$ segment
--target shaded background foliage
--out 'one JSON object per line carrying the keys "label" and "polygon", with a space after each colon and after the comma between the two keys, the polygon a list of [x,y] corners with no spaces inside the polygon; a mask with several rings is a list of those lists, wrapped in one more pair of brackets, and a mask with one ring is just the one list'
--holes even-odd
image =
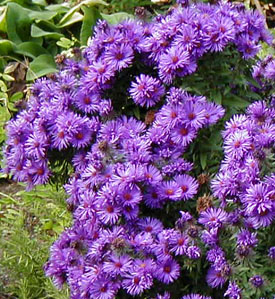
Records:
{"label": "shaded background foliage", "polygon": [[[136,14],[140,17],[149,17],[158,12],[164,11],[174,2],[163,1],[162,5],[154,4],[148,0],[140,1],[136,0],[108,1],[97,0],[73,1],[54,1],[36,0],[30,1],[24,0],[10,1],[2,1],[0,8],[0,145],[5,139],[4,125],[6,121],[24,107],[28,92],[28,86],[35,78],[50,74],[56,70],[56,64],[63,60],[64,55],[71,56],[77,52],[75,48],[85,46],[94,26],[100,17],[111,23],[116,23],[130,14]],[[39,187],[28,193],[23,191],[24,187],[10,182],[6,177],[2,175],[0,185],[0,231],[1,235],[0,252],[0,298],[69,298],[68,290],[57,291],[50,280],[44,276],[42,267],[48,257],[50,246],[64,228],[70,225],[71,217],[66,208],[64,191],[48,185]],[[229,106],[225,119],[229,119],[230,115],[241,111],[248,105],[251,99],[260,99],[258,95],[247,89],[247,80],[250,75],[240,71],[251,68],[253,61],[243,61],[237,52],[232,56],[232,50],[217,54],[209,54],[209,58],[202,60],[197,72],[191,76],[187,77],[182,87],[190,92],[207,96],[211,101]],[[208,180],[216,171],[223,154],[221,146],[222,140],[219,132],[223,127],[221,122],[213,127],[204,130],[191,146],[186,158],[194,161],[196,175],[206,174]],[[271,29],[274,25],[274,17],[271,2],[266,0],[260,3],[266,11],[267,22]],[[177,205],[167,205],[167,214],[177,210]],[[63,165],[57,165],[57,173],[63,169],[65,177],[68,171]],[[260,56],[272,52],[272,48],[265,48]],[[210,190],[206,184],[201,190],[201,195]],[[141,112],[137,110],[133,112],[138,119]],[[257,83],[250,78],[251,84],[257,87]],[[267,270],[272,274],[272,263]],[[200,267],[200,265],[185,265],[189,267]],[[232,81],[232,67],[234,72],[234,81]],[[61,177],[60,184],[66,179]],[[219,61],[231,61],[222,64]],[[245,268],[241,274],[245,276]],[[209,59],[211,65],[205,62]],[[251,5],[250,1],[245,5]],[[212,73],[211,79],[208,73]],[[192,279],[197,280],[195,275]],[[272,244],[271,238],[268,242]]]}

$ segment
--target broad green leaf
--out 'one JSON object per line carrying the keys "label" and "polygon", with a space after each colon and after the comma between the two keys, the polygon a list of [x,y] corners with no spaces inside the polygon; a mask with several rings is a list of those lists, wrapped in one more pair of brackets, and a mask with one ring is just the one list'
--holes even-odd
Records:
{"label": "broad green leaf", "polygon": [[57,12],[59,14],[68,12],[69,8],[69,3],[66,3],[66,2],[62,4],[53,4],[46,7],[45,8],[46,10],[53,11]]}
{"label": "broad green leaf", "polygon": [[29,16],[31,20],[50,20],[56,16],[57,14],[57,12],[53,11],[39,11],[29,10]]}
{"label": "broad green leaf", "polygon": [[120,13],[109,14],[111,15],[101,13],[102,18],[106,20],[108,23],[113,24],[117,24],[126,19],[133,19],[134,17],[133,15],[123,12],[118,12]]}
{"label": "broad green leaf", "polygon": [[48,52],[46,49],[34,42],[26,42],[19,44],[19,46],[13,51],[16,53],[30,57],[34,59],[35,58],[42,54],[48,54]]}
{"label": "broad green leaf", "polygon": [[29,38],[29,31],[31,20],[29,16],[29,12],[31,11],[22,7],[16,3],[8,3],[7,6],[6,20],[7,24],[7,32],[9,40],[13,41],[14,43],[19,44],[24,41],[27,41]]}
{"label": "broad green leaf", "polygon": [[0,41],[0,55],[10,55],[14,48],[14,44],[10,41],[5,39],[1,40]]}
{"label": "broad green leaf", "polygon": [[6,20],[6,15],[7,7],[5,6],[1,7],[0,8],[0,31],[5,32],[7,31]]}
{"label": "broad green leaf", "polygon": [[79,4],[71,8],[64,16],[60,21],[58,25],[60,27],[65,27],[64,24],[67,24],[68,20],[71,19],[74,14],[79,11],[82,6],[86,6],[90,7],[92,6],[101,4],[102,5],[107,5],[109,4],[102,0],[86,0],[79,3]]}
{"label": "broad green leaf", "polygon": [[49,37],[55,39],[60,39],[64,35],[56,32],[52,32],[46,31],[40,28],[34,24],[32,24],[31,29],[31,36],[34,37]]}
{"label": "broad green leaf", "polygon": [[61,21],[58,25],[58,28],[62,28],[67,27],[75,23],[82,21],[84,16],[81,14],[77,12],[76,11],[73,15],[69,15],[71,16],[65,20],[65,21],[61,23]]}
{"label": "broad green leaf", "polygon": [[42,76],[46,75],[50,73],[56,72],[56,66],[53,58],[51,55],[43,54],[34,59],[30,64],[30,65],[29,69],[27,73],[26,80],[30,81]]}
{"label": "broad green leaf", "polygon": [[80,34],[80,39],[81,45],[87,45],[87,41],[90,36],[91,36],[93,28],[97,21],[100,17],[100,14],[97,8],[93,7],[89,7],[83,6],[82,9],[84,13],[84,16]]}

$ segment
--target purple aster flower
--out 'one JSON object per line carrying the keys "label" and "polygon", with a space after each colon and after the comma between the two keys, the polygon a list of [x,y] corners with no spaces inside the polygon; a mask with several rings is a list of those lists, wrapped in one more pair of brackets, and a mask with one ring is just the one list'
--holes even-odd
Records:
{"label": "purple aster flower", "polygon": [[198,42],[198,34],[195,30],[191,25],[186,24],[185,26],[179,28],[179,31],[175,38],[173,42],[173,45],[178,48],[181,48],[187,51],[191,51],[196,45]]}
{"label": "purple aster flower", "polygon": [[184,296],[180,299],[212,299],[211,297],[205,296],[198,294],[189,294]]}
{"label": "purple aster flower", "polygon": [[264,284],[264,278],[263,280],[262,276],[258,275],[255,275],[249,279],[250,282],[254,287],[259,288]]}
{"label": "purple aster flower", "polygon": [[47,136],[44,134],[33,131],[35,132],[29,136],[25,143],[25,148],[26,154],[30,157],[32,157],[38,159],[45,157],[47,149],[49,145],[48,143]]}
{"label": "purple aster flower", "polygon": [[178,184],[174,181],[165,181],[160,185],[159,186],[158,193],[161,198],[176,201],[181,200],[181,190]]}
{"label": "purple aster flower", "polygon": [[262,226],[264,227],[269,226],[272,222],[275,216],[274,206],[271,200],[271,197],[274,192],[268,190],[267,186],[263,183],[259,183],[250,186],[247,190],[245,195],[242,201],[245,207],[245,214],[253,218],[255,222],[255,227],[258,228]]}
{"label": "purple aster flower", "polygon": [[210,246],[216,246],[219,240],[218,239],[218,228],[213,228],[209,230],[211,231],[205,230],[203,230],[201,236],[202,241],[206,244]]}
{"label": "purple aster flower", "polygon": [[82,91],[79,91],[75,96],[73,100],[73,104],[79,109],[87,113],[91,113],[98,112],[99,110],[100,99],[100,95],[95,93],[96,94],[86,94]]}
{"label": "purple aster flower", "polygon": [[170,251],[175,253],[175,255],[182,255],[186,254],[186,250],[188,246],[190,239],[185,233],[181,233],[177,231],[175,234],[173,234],[169,240],[169,244],[171,248]]}
{"label": "purple aster flower", "polygon": [[275,246],[271,247],[270,247],[268,251],[268,256],[272,259],[274,260],[275,258]]}
{"label": "purple aster flower", "polygon": [[148,75],[142,74],[138,77],[136,77],[136,82],[132,82],[131,87],[129,91],[131,96],[136,104],[143,106],[150,107],[154,106],[157,102],[159,102],[161,98],[164,94],[165,90],[160,81],[159,80]]}
{"label": "purple aster flower", "polygon": [[218,287],[222,287],[226,281],[227,279],[227,277],[220,271],[215,270],[214,266],[213,268],[212,266],[208,271],[206,278],[207,283],[210,287],[214,288]]}
{"label": "purple aster flower", "polygon": [[180,268],[178,264],[172,258],[168,257],[169,258],[165,258],[163,261],[159,261],[157,267],[157,271],[155,274],[157,279],[165,283],[166,284],[168,284],[172,282],[178,278],[180,274]]}
{"label": "purple aster flower", "polygon": [[114,298],[116,292],[116,288],[117,289],[115,285],[109,281],[104,279],[98,279],[100,280],[96,280],[90,285],[89,290],[89,292],[91,296],[92,297],[100,299],[109,299]]}
{"label": "purple aster flower", "polygon": [[187,200],[194,197],[194,195],[196,195],[198,188],[198,182],[192,177],[188,175],[184,174],[185,175],[180,175],[175,177],[175,179],[176,183],[180,186],[181,190],[181,197],[184,199],[182,200]]}
{"label": "purple aster flower", "polygon": [[233,158],[239,159],[243,157],[247,152],[251,150],[251,138],[246,130],[240,130],[240,131],[233,133],[230,137],[225,140],[224,145],[224,150],[225,154]]}
{"label": "purple aster flower", "polygon": [[144,196],[145,203],[148,207],[153,208],[160,208],[162,207],[165,200],[163,198],[158,192],[158,190],[157,188],[149,187],[148,186],[146,194]]}
{"label": "purple aster flower", "polygon": [[197,246],[189,246],[186,251],[186,255],[191,259],[199,259],[201,256],[201,251],[199,247]]}
{"label": "purple aster flower", "polygon": [[103,271],[114,277],[115,277],[118,275],[124,276],[127,272],[131,270],[132,263],[132,259],[129,256],[125,255],[117,256],[116,254],[112,254],[108,260],[109,261],[104,262],[103,265]]}
{"label": "purple aster flower", "polygon": [[157,219],[149,217],[147,217],[140,220],[139,219],[138,225],[141,230],[145,232],[151,233],[156,235],[162,231],[163,229],[163,227],[162,222]]}
{"label": "purple aster flower", "polygon": [[233,23],[231,19],[226,17],[217,17],[212,19],[209,23],[210,23],[207,27],[207,32],[204,37],[204,41],[207,48],[211,51],[217,52],[218,51],[222,51],[226,45],[234,39],[235,35],[235,28]]}
{"label": "purple aster flower", "polygon": [[230,280],[229,285],[227,290],[224,294],[224,296],[228,296],[229,299],[240,299],[242,298],[241,294],[241,290],[234,280],[232,283]]}
{"label": "purple aster flower", "polygon": [[256,235],[258,234],[254,233],[253,233],[246,229],[241,229],[239,233],[237,235],[237,242],[238,246],[244,246],[255,247],[258,242]]}
{"label": "purple aster flower", "polygon": [[157,168],[152,165],[148,165],[146,168],[146,170],[144,172],[145,182],[151,185],[155,185],[162,181],[162,177],[160,172]]}
{"label": "purple aster flower", "polygon": [[118,220],[121,214],[121,208],[110,201],[105,201],[104,203],[100,204],[98,208],[97,209],[97,213],[100,220],[105,224],[115,224]]}
{"label": "purple aster flower", "polygon": [[171,299],[171,297],[170,293],[166,292],[162,295],[158,294],[157,295],[156,299]]}
{"label": "purple aster flower", "polygon": [[238,50],[243,54],[243,58],[246,59],[252,58],[253,57],[258,53],[262,46],[258,45],[246,35],[242,35],[244,36],[239,37],[236,42]]}
{"label": "purple aster flower", "polygon": [[123,190],[119,190],[118,193],[119,198],[121,202],[122,206],[134,206],[138,204],[142,199],[142,196],[139,187],[138,187],[134,185],[132,188],[126,188]]}
{"label": "purple aster flower", "polygon": [[144,274],[137,272],[129,271],[132,273],[123,276],[122,286],[127,292],[129,294],[133,296],[141,294],[144,290],[148,289],[152,286],[153,282],[152,276],[149,274]]}
{"label": "purple aster flower", "polygon": [[184,146],[186,146],[191,143],[196,136],[197,135],[197,131],[193,128],[189,126],[183,125],[178,125],[178,126],[171,130],[171,140],[175,143]]}
{"label": "purple aster flower", "polygon": [[275,59],[274,59],[268,63],[265,68],[265,77],[271,80],[275,80]]}
{"label": "purple aster flower", "polygon": [[133,50],[131,46],[123,43],[122,44],[113,46],[108,49],[105,53],[105,61],[109,64],[116,70],[120,71],[124,68],[126,68],[130,66],[133,60],[134,56]]}
{"label": "purple aster flower", "polygon": [[199,218],[198,222],[202,224],[208,228],[220,228],[227,220],[227,214],[224,210],[220,208],[211,207],[201,213]]}
{"label": "purple aster flower", "polygon": [[175,76],[184,72],[187,74],[192,72],[195,71],[196,67],[197,66],[191,65],[195,63],[190,61],[190,57],[188,52],[180,48],[176,47],[171,47],[167,52],[166,54],[161,55],[159,65],[159,75],[162,80],[166,83],[170,84],[175,77]]}

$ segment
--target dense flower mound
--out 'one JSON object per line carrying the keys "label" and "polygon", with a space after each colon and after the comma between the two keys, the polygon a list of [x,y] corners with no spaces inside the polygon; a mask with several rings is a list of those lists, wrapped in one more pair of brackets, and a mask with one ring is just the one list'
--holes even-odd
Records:
{"label": "dense flower mound", "polygon": [[[222,106],[209,101],[203,96],[194,95],[180,88],[180,78],[196,72],[198,60],[208,53],[222,51],[228,46],[235,47],[245,59],[254,57],[260,48],[259,41],[271,42],[272,38],[264,26],[264,18],[256,12],[245,11],[243,7],[224,3],[215,5],[199,4],[188,7],[179,6],[163,16],[158,16],[150,23],[130,20],[111,26],[104,21],[99,21],[89,46],[83,51],[83,59],[75,60],[66,59],[59,72],[48,78],[39,79],[34,83],[27,109],[7,124],[8,139],[5,152],[6,170],[18,181],[26,182],[28,188],[47,182],[55,171],[55,160],[69,160],[75,170],[64,187],[69,196],[67,202],[73,214],[73,223],[51,247],[51,256],[45,267],[46,274],[54,278],[55,284],[60,288],[65,281],[70,286],[71,298],[90,298],[109,299],[121,294],[128,296],[155,294],[181,279],[182,265],[185,261],[193,263],[203,257],[203,242],[208,248],[206,259],[210,266],[205,280],[213,288],[223,286],[230,277],[229,286],[224,295],[230,298],[240,298],[241,290],[231,276],[232,268],[224,250],[219,245],[219,233],[239,222],[242,228],[237,231],[236,249],[239,256],[247,257],[257,245],[257,234],[252,229],[269,226],[274,217],[274,174],[261,179],[261,160],[274,144],[274,110],[264,102],[256,102],[249,107],[246,115],[235,115],[226,125],[226,129],[223,133],[225,157],[217,177],[212,184],[215,196],[223,201],[223,207],[211,207],[202,210],[198,220],[184,209],[184,205],[193,200],[199,190],[199,183],[191,174],[194,164],[182,158],[202,128],[208,128],[219,121],[226,112]],[[171,205],[180,206],[178,219],[168,226],[162,212]],[[182,299],[211,299],[204,295],[182,293]],[[238,205],[238,210],[232,213],[226,210],[231,203]],[[175,298],[168,291],[156,298]],[[259,279],[251,278],[251,284],[259,286]],[[275,256],[271,247],[269,255]]]}
{"label": "dense flower mound", "polygon": [[[241,7],[224,3],[217,5],[200,4],[185,8],[181,7],[173,10],[165,16],[159,16],[149,24],[135,21],[126,21],[115,26],[110,26],[104,21],[100,22],[96,28],[95,33],[90,45],[85,51],[84,55],[85,59],[79,62],[66,61],[66,66],[57,74],[53,80],[47,79],[38,80],[32,87],[32,96],[29,102],[28,109],[20,114],[17,118],[9,123],[7,128],[8,134],[6,153],[7,171],[13,174],[16,180],[27,182],[30,189],[33,185],[46,183],[50,175],[50,171],[48,167],[48,152],[54,150],[60,151],[69,148],[81,149],[87,146],[93,141],[94,135],[99,128],[103,116],[109,115],[117,98],[106,98],[114,86],[120,75],[128,69],[131,81],[127,91],[137,105],[149,107],[153,106],[160,101],[165,92],[165,83],[169,84],[177,77],[182,77],[194,72],[197,67],[197,60],[207,52],[221,51],[229,44],[234,44],[246,59],[254,56],[260,48],[259,41],[271,42],[272,38],[264,26],[264,18],[256,12],[246,11]],[[196,107],[190,106],[185,122],[194,114],[194,118],[186,137],[180,133],[181,127],[171,135],[172,141],[187,143],[190,138],[202,124],[201,118],[203,113],[197,114]],[[144,74],[145,69],[159,77]],[[215,106],[210,112],[215,118]],[[165,121],[159,120],[161,127]],[[126,103],[122,101],[120,109]],[[168,109],[162,113],[169,113]],[[182,119],[181,125],[185,123]]]}

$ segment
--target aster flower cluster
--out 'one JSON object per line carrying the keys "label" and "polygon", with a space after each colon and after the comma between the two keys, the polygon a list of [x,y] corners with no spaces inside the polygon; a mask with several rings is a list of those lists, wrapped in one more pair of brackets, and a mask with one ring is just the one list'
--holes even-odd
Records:
{"label": "aster flower cluster", "polygon": [[[225,115],[225,109],[220,105],[208,101],[205,97],[191,94],[180,88],[179,79],[196,71],[198,61],[205,53],[222,51],[229,45],[237,48],[245,60],[255,56],[260,47],[259,41],[271,42],[271,38],[264,26],[264,18],[256,12],[245,11],[243,7],[225,3],[215,5],[199,4],[186,7],[187,1],[179,1],[183,4],[163,16],[157,16],[151,23],[129,20],[112,26],[101,20],[95,28],[94,34],[80,61],[66,59],[59,72],[48,78],[39,79],[33,84],[27,110],[21,112],[7,124],[8,137],[5,150],[6,172],[12,174],[15,180],[27,183],[27,188],[46,183],[54,172],[53,158],[70,161],[74,171],[64,187],[68,195],[67,204],[73,215],[73,223],[51,247],[51,256],[45,267],[46,275],[53,277],[55,283],[59,288],[66,282],[70,288],[72,299],[86,298],[111,299],[120,294],[127,296],[142,295],[150,289],[155,293],[154,286],[171,284],[180,278],[182,261],[195,261],[202,257],[201,240],[208,246],[207,259],[210,265],[206,279],[211,288],[223,286],[231,274],[231,267],[225,253],[219,245],[219,233],[234,217],[222,208],[211,207],[201,212],[198,221],[187,211],[180,211],[180,216],[172,226],[167,228],[164,217],[167,206],[185,203],[192,200],[198,192],[199,184],[191,174],[194,164],[184,159],[183,155],[202,129],[217,123]],[[246,115],[235,116],[226,124],[224,148],[226,156],[216,180],[212,183],[215,196],[221,199],[224,205],[232,201],[239,204],[241,211],[235,218],[242,217],[247,226],[237,234],[237,251],[240,256],[248,256],[257,244],[257,235],[249,229],[269,226],[274,218],[274,175],[261,180],[259,156],[274,145],[274,111],[264,102],[256,102],[249,107]],[[231,298],[238,298],[240,291],[234,281],[230,283],[225,295]],[[205,296],[193,293],[184,295],[181,299],[211,299]],[[174,298],[166,292],[156,298]],[[132,110],[137,109],[143,113],[135,118]],[[153,212],[158,211],[158,218]]]}
{"label": "aster flower cluster", "polygon": [[247,226],[257,229],[261,227],[266,227],[270,225],[274,219],[275,215],[274,196],[275,196],[274,183],[274,174],[266,175],[263,179],[261,172],[261,165],[274,146],[275,138],[275,109],[271,107],[264,101],[258,101],[248,106],[246,115],[236,115],[224,125],[226,129],[223,133],[225,156],[221,167],[216,179],[212,181],[212,186],[214,193],[225,205],[233,202],[239,205],[241,210],[241,215]]}
{"label": "aster flower cluster", "polygon": [[[186,212],[182,212],[175,228],[165,229],[163,223],[157,218],[143,216],[143,204],[149,209],[160,208],[168,202],[189,200],[197,193],[198,183],[193,177],[186,173],[192,169],[192,165],[180,157],[199,129],[217,121],[223,114],[223,108],[207,102],[205,98],[193,96],[181,90],[173,88],[168,95],[167,103],[155,115],[155,121],[147,130],[144,123],[133,118],[121,117],[102,124],[89,151],[77,153],[73,159],[75,174],[64,187],[70,196],[67,201],[73,209],[74,221],[73,227],[64,233],[51,249],[51,257],[46,267],[47,275],[53,276],[57,285],[62,285],[65,276],[71,288],[72,298],[93,298],[102,298],[111,298],[121,287],[130,295],[138,295],[152,287],[154,278],[165,284],[170,284],[180,277],[180,265],[175,258],[180,255],[195,260],[201,257],[201,251],[197,244],[196,238],[187,233],[193,222],[192,216]],[[214,120],[211,116],[211,110],[216,111]]]}

